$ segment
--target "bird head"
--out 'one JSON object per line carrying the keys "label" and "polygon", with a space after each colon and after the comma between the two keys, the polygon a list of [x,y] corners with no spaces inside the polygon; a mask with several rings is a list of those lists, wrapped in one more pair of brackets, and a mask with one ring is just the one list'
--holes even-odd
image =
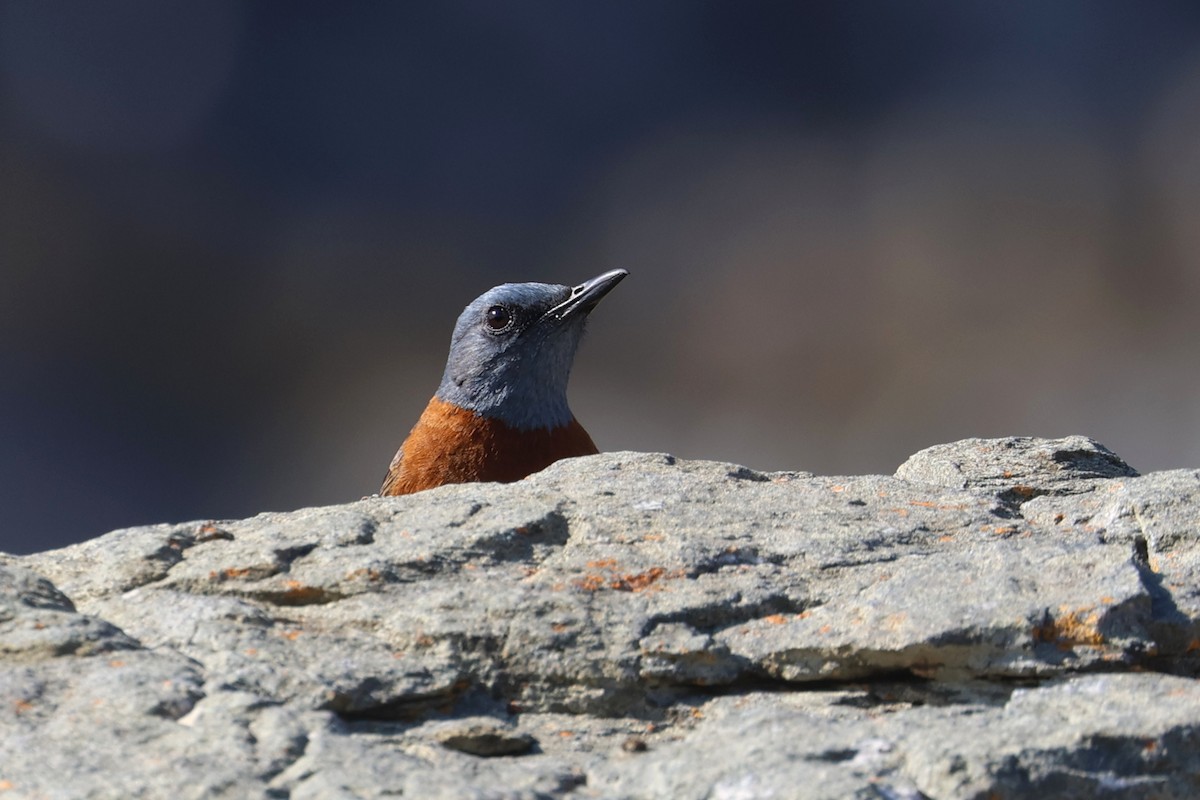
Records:
{"label": "bird head", "polygon": [[575,353],[581,340],[588,315],[598,302],[629,273],[617,268],[573,287],[539,283],[512,283],[494,287],[467,306],[456,322],[445,372],[437,393],[440,399],[522,430],[560,427],[573,419],[566,400],[566,389]]}

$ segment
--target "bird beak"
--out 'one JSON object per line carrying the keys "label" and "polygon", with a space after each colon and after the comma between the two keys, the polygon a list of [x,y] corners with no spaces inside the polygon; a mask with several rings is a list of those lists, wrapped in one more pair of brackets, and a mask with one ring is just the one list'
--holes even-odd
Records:
{"label": "bird beak", "polygon": [[570,295],[566,300],[548,311],[546,315],[558,321],[577,315],[584,315],[591,311],[607,293],[613,289],[628,273],[625,269],[615,269],[602,274],[572,288]]}

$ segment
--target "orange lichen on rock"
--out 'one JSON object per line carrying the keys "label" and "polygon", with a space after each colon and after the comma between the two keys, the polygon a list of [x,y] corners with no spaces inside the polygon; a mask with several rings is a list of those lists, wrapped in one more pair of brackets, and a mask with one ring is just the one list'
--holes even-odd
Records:
{"label": "orange lichen on rock", "polygon": [[622,575],[616,574],[615,565],[615,560],[606,559],[598,562],[590,562],[589,566],[601,565],[614,574],[607,575],[595,574],[586,575],[571,582],[575,587],[587,591],[597,591],[605,589],[634,592],[643,591],[650,587],[667,573],[663,567],[654,567],[639,573]]}
{"label": "orange lichen on rock", "polygon": [[1058,618],[1047,614],[1045,621],[1033,628],[1033,638],[1035,642],[1056,644],[1060,649],[1067,650],[1080,646],[1098,647],[1106,643],[1103,635],[1098,629],[1100,616],[1091,606],[1074,609],[1060,606]]}
{"label": "orange lichen on rock", "polygon": [[276,595],[276,602],[291,605],[307,605],[324,601],[328,596],[328,592],[323,588],[304,584],[295,580],[287,580],[284,585],[284,591]]}
{"label": "orange lichen on rock", "polygon": [[209,575],[209,579],[221,581],[232,579],[249,577],[259,571],[252,568],[246,568],[231,567],[216,571],[212,571]]}
{"label": "orange lichen on rock", "polygon": [[655,567],[640,573],[618,577],[611,585],[611,588],[626,591],[640,591],[649,587],[665,574],[665,570],[660,567]]}

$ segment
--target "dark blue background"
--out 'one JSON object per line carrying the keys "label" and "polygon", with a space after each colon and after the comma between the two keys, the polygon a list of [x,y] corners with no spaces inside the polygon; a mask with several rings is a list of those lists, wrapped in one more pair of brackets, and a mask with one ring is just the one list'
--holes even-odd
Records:
{"label": "dark blue background", "polygon": [[226,517],[354,499],[375,490],[392,453],[437,383],[451,326],[461,306],[494,283],[522,279],[570,283],[619,265],[632,275],[598,310],[573,379],[573,406],[603,449],[639,449],[821,472],[889,471],[919,447],[966,436],[1092,434],[1142,469],[1200,465],[1200,385],[1195,344],[1200,326],[1200,5],[1193,2],[829,2],[819,3],[0,3],[0,549],[28,553],[140,523]]}

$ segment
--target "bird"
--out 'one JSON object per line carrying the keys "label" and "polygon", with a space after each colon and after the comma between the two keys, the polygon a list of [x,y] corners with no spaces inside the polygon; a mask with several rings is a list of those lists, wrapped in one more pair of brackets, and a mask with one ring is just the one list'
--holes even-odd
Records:
{"label": "bird", "polygon": [[404,495],[447,484],[474,482],[513,482],[539,471],[561,459],[598,453],[595,443],[569,409],[566,392],[573,361],[591,311],[629,272],[615,268],[573,287],[542,283],[506,283],[489,290],[465,307],[454,327],[446,367],[436,392],[391,461],[379,494],[385,496]]}

